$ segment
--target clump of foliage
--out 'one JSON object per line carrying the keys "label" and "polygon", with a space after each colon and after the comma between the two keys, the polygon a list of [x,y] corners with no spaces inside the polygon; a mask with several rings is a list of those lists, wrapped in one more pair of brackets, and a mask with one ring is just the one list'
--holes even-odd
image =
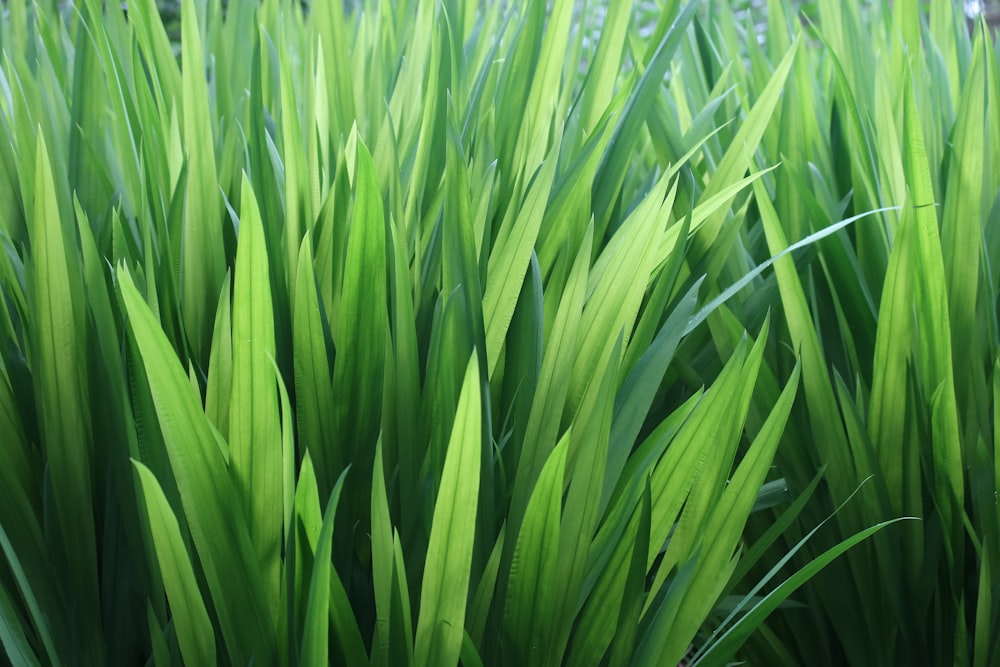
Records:
{"label": "clump of foliage", "polygon": [[[980,31],[974,51],[952,10],[861,17],[833,0],[818,3],[819,28],[795,21],[786,2],[771,1],[764,48],[718,3],[662,2],[652,24],[628,1],[611,3],[597,30],[576,25],[574,3],[433,1],[296,3],[183,0],[179,60],[153,0],[116,4],[85,0],[66,12],[12,0],[0,24],[0,546],[0,641],[12,664],[608,664],[673,665],[697,645],[695,664],[723,665],[742,648],[777,665],[823,646],[826,660],[870,655],[873,664],[902,664],[925,647],[901,648],[935,619],[928,650],[989,663],[999,600],[990,587],[998,549],[992,393],[996,347],[995,231],[979,223],[997,211],[996,51]],[[838,580],[816,579],[797,606],[763,620],[830,562]],[[975,641],[966,655],[953,635],[973,625]],[[877,35],[854,56],[863,25]],[[928,519],[880,530],[903,514]]]}
{"label": "clump of foliage", "polygon": [[[770,285],[779,292],[784,318],[782,338],[798,355],[802,371],[802,398],[789,422],[776,461],[793,491],[807,487],[818,466],[825,466],[823,501],[808,506],[786,536],[786,548],[856,489],[857,479],[872,477],[857,499],[837,515],[833,532],[808,544],[793,561],[887,516],[909,515],[923,518],[878,534],[812,582],[801,599],[806,609],[779,615],[753,642],[761,663],[830,665],[995,664],[1000,658],[1000,559],[999,457],[1000,339],[997,334],[1000,254],[1000,48],[984,23],[968,33],[963,15],[950,3],[931,3],[925,14],[916,3],[893,3],[892,12],[875,5],[863,14],[854,3],[817,2],[816,49],[806,51],[790,77],[769,157],[785,159],[773,182],[756,184],[756,220],[772,254],[809,230],[850,213],[901,203],[904,207],[858,223],[847,234],[818,243],[808,264],[780,260]],[[771,2],[766,52],[750,52],[750,73],[781,52],[789,33],[782,3]],[[768,365],[777,372],[795,362],[786,351]],[[751,527],[750,536],[771,529],[768,520]],[[720,17],[716,34],[725,34],[726,19]]]}

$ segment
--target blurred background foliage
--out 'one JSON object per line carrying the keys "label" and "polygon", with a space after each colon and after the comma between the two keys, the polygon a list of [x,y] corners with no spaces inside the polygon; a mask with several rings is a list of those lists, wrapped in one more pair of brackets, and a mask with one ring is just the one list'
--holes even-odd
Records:
{"label": "blurred background foliage", "polygon": [[[765,33],[767,0],[712,0],[716,2],[725,2],[731,6],[737,18],[743,25],[754,28],[759,41],[763,42]],[[1000,0],[952,0],[961,6],[971,28],[979,16],[983,16],[995,32],[1000,26]],[[180,36],[180,10],[181,0],[157,0],[157,5],[169,34],[176,42]],[[591,26],[599,29],[604,17],[609,0],[577,0],[578,11]],[[644,0],[635,4],[637,16],[646,17],[649,31],[653,31],[662,3],[656,0]],[[817,0],[795,0],[792,4],[796,6],[804,20],[812,21],[818,19]],[[48,0],[65,8],[73,5],[72,0]],[[870,5],[879,0],[862,0],[861,5]],[[349,8],[355,0],[342,0]],[[312,0],[302,0],[304,6],[308,7]],[[881,0],[885,5],[891,5],[893,0]],[[223,7],[227,4],[227,0],[223,0]]]}

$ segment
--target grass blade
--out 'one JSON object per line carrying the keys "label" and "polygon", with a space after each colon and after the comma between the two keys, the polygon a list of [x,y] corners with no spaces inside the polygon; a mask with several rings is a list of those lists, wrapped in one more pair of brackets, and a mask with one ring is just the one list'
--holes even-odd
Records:
{"label": "grass blade", "polygon": [[136,478],[142,490],[150,520],[158,560],[172,612],[173,624],[183,660],[188,664],[211,664],[216,661],[216,651],[214,630],[198,586],[193,568],[175,515],[153,473],[138,461],[133,461]]}
{"label": "grass blade", "polygon": [[473,353],[467,367],[434,511],[422,586],[415,647],[415,664],[419,667],[453,665],[458,663],[464,632],[480,475],[482,416],[478,356]]}
{"label": "grass blade", "polygon": [[329,648],[328,615],[330,604],[331,561],[334,520],[344,479],[347,473],[346,469],[338,479],[329,497],[317,542],[313,569],[304,621],[304,633],[300,655],[302,665],[324,665],[329,663]]}
{"label": "grass blade", "polygon": [[229,440],[232,468],[243,503],[251,538],[263,577],[269,609],[278,609],[282,534],[281,434],[277,391],[271,359],[276,356],[274,321],[268,267],[269,263],[259,208],[249,180],[243,175],[240,232],[236,261],[232,310],[233,367],[229,422]]}
{"label": "grass blade", "polygon": [[204,414],[199,400],[170,344],[136,288],[129,272],[122,267],[117,273],[123,300],[149,382],[149,387],[180,494],[185,517],[190,528],[230,657],[234,662],[245,663],[253,656],[269,661],[276,657],[274,628],[266,603],[263,579],[242,508],[235,502],[239,498],[210,423]]}

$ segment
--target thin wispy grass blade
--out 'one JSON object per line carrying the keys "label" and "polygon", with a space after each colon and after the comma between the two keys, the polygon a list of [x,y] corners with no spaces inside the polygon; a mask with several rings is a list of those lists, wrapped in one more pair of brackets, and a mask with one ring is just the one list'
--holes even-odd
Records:
{"label": "thin wispy grass blade", "polygon": [[905,519],[897,519],[869,527],[826,551],[803,568],[787,579],[779,586],[757,603],[716,641],[711,646],[694,664],[711,666],[727,664],[736,651],[747,638],[754,627],[800,587],[804,583],[849,549],[888,526]]}

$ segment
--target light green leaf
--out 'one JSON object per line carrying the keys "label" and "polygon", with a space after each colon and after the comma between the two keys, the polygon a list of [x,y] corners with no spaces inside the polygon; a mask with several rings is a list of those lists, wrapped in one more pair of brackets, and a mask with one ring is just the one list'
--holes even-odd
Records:
{"label": "light green leaf", "polygon": [[34,206],[29,235],[34,252],[32,277],[33,297],[33,320],[30,361],[36,378],[34,385],[41,435],[52,485],[59,493],[54,494],[56,519],[69,560],[67,576],[78,606],[76,621],[84,634],[82,652],[94,661],[102,662],[104,653],[100,620],[100,598],[91,475],[92,471],[91,415],[83,387],[87,366],[85,354],[86,336],[84,326],[79,254],[75,242],[68,244],[70,225],[64,222],[57,199],[56,187],[45,141],[40,131],[35,144]]}
{"label": "light green leaf", "polygon": [[321,484],[353,459],[354,452],[359,448],[371,448],[377,436],[381,414],[386,343],[389,336],[387,294],[387,266],[386,223],[384,218],[381,193],[376,179],[374,162],[365,145],[358,140],[356,189],[351,227],[344,262],[345,270],[339,319],[333,333],[337,352],[333,386],[339,397],[335,409],[337,418],[336,429],[342,450],[333,454],[334,468],[320,471]]}
{"label": "light green leaf", "polygon": [[216,660],[216,652],[214,632],[176,517],[153,473],[138,461],[133,460],[135,475],[143,493],[148,514],[158,561],[171,609],[174,628],[183,659],[188,664],[213,664]]}
{"label": "light green leaf", "polygon": [[[716,169],[700,200],[705,201],[719,193],[741,177],[752,165],[751,160],[773,116],[801,42],[798,37],[776,68],[766,87],[761,93],[749,114],[742,122],[728,149]],[[704,222],[692,240],[689,262],[697,262],[708,252],[728,252],[727,244],[718,242],[728,210],[720,209]]]}
{"label": "light green leaf", "polygon": [[690,586],[686,589],[678,620],[671,628],[671,638],[663,649],[664,661],[669,664],[681,660],[697,631],[723,593],[736,564],[734,557],[748,517],[771,464],[797,393],[800,367],[796,366],[777,403],[738,467],[729,480],[721,497],[712,509],[701,529],[706,539],[698,556],[698,569],[693,573]]}
{"label": "light green leaf", "polygon": [[277,391],[271,359],[275,357],[274,323],[267,255],[259,209],[249,181],[244,173],[242,187],[240,233],[237,252],[232,312],[233,368],[229,423],[229,439],[231,463],[264,583],[270,610],[277,610],[280,573],[280,556],[282,540],[282,472],[281,436]]}
{"label": "light green leaf", "polygon": [[329,647],[328,614],[331,601],[330,590],[330,583],[335,574],[331,575],[332,569],[331,558],[334,521],[341,490],[347,469],[338,478],[328,500],[322,526],[318,535],[304,624],[304,633],[300,655],[302,665],[325,665],[329,663]]}
{"label": "light green leaf", "polygon": [[182,273],[180,283],[185,328],[189,342],[198,361],[206,362],[211,340],[214,300],[220,289],[225,266],[222,238],[222,209],[218,191],[212,118],[205,75],[205,65],[195,0],[183,0],[181,14],[183,27],[182,58],[184,139],[187,162],[187,195],[184,201],[184,221],[182,239]]}
{"label": "light green leaf", "polygon": [[464,631],[480,479],[482,413],[478,356],[474,353],[468,362],[434,511],[422,586],[415,647],[415,664],[421,667],[454,665],[458,662]]}
{"label": "light green leaf", "polygon": [[156,319],[143,301],[128,270],[119,268],[117,275],[129,320],[149,382],[149,387],[181,498],[183,508],[206,579],[229,655],[234,662],[245,663],[254,655],[269,661],[276,657],[274,626],[267,606],[260,566],[250,539],[244,512],[238,503],[239,498],[209,421],[202,410],[199,399]]}
{"label": "light green leaf", "polygon": [[560,563],[560,521],[565,467],[570,438],[568,430],[547,460],[531,495],[516,543],[511,566],[504,609],[504,627],[517,663],[525,665],[541,664],[547,648],[554,639],[553,606],[555,602],[557,569]]}
{"label": "light green leaf", "polygon": [[559,142],[556,142],[534,178],[523,205],[517,213],[512,215],[513,220],[505,220],[499,231],[490,256],[484,293],[482,299],[482,308],[485,326],[488,363],[488,373],[492,376],[500,354],[522,285],[528,270],[528,266],[542,222],[556,170]]}

